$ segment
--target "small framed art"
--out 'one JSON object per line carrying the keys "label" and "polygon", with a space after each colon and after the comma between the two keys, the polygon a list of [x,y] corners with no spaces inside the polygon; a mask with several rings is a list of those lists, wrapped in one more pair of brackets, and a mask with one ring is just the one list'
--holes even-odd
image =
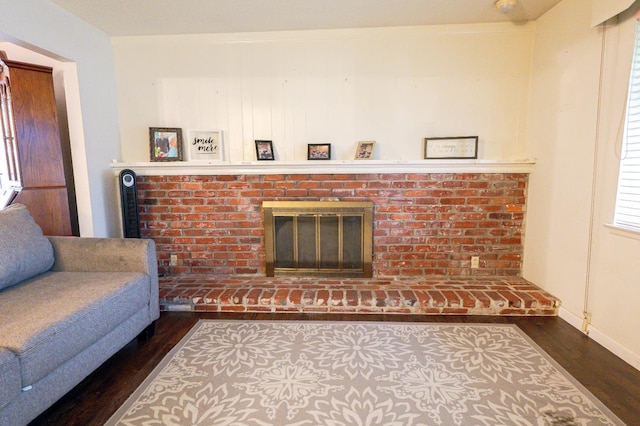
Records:
{"label": "small framed art", "polygon": [[189,130],[188,149],[189,161],[223,161],[223,134],[221,130]]}
{"label": "small framed art", "polygon": [[150,147],[150,157],[151,161],[182,161],[183,157],[182,136],[182,129],[177,128],[149,127]]}
{"label": "small framed art", "polygon": [[424,159],[477,159],[478,140],[478,136],[466,136],[462,137],[447,137],[425,138],[424,151]]}
{"label": "small framed art", "polygon": [[355,155],[355,160],[368,160],[372,158],[375,145],[375,141],[362,141],[358,143]]}
{"label": "small framed art", "polygon": [[274,154],[272,141],[268,140],[255,140],[256,156],[257,160],[261,161],[264,160],[274,160],[275,158]]}
{"label": "small framed art", "polygon": [[331,160],[331,144],[308,144],[308,151],[307,160]]}

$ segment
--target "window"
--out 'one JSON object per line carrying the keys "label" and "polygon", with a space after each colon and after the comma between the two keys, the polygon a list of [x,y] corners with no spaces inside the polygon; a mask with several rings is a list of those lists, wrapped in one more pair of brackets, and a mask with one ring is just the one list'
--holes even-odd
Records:
{"label": "window", "polygon": [[18,153],[15,135],[15,127],[13,119],[13,111],[11,101],[11,93],[9,85],[9,70],[5,63],[0,58],[0,210],[10,204],[15,198],[20,188],[20,177],[18,167]]}
{"label": "window", "polygon": [[640,231],[640,26],[636,25],[636,34],[635,47],[628,93],[628,101],[622,147],[614,221],[614,225]]}

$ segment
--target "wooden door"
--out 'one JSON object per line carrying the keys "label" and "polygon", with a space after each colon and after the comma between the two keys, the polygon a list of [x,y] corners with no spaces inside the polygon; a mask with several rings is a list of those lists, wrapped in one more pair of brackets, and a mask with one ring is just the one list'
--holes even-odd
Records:
{"label": "wooden door", "polygon": [[22,190],[14,202],[27,205],[31,214],[43,230],[45,235],[72,235],[69,201],[60,136],[51,68],[12,61],[4,60],[9,69],[9,74],[21,176]]}

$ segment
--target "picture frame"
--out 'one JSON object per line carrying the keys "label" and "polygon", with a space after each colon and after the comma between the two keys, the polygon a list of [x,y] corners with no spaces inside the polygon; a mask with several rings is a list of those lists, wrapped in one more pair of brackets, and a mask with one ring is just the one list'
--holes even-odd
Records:
{"label": "picture frame", "polygon": [[256,157],[258,161],[264,161],[275,160],[274,152],[273,148],[273,144],[271,140],[255,140]]}
{"label": "picture frame", "polygon": [[424,159],[477,159],[478,151],[478,136],[462,136],[458,137],[443,137],[425,138],[424,143]]}
{"label": "picture frame", "polygon": [[359,141],[357,147],[354,159],[357,160],[369,160],[372,158],[375,145],[375,141]]}
{"label": "picture frame", "polygon": [[5,189],[0,189],[0,210],[4,209],[13,203],[17,196],[20,192],[22,188],[20,187],[10,187]]}
{"label": "picture frame", "polygon": [[307,157],[308,160],[331,160],[331,143],[325,143],[323,144],[308,144]]}
{"label": "picture frame", "polygon": [[219,162],[224,160],[223,145],[223,130],[202,130],[190,129],[188,139],[188,157],[189,161],[200,162],[205,161],[209,162],[214,161]]}
{"label": "picture frame", "polygon": [[153,127],[149,127],[150,149],[150,161],[183,161],[183,153],[182,128]]}

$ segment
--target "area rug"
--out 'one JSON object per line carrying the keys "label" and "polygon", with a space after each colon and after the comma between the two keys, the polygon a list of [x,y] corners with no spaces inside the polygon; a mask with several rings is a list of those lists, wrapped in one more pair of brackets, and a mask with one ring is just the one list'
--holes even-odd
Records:
{"label": "area rug", "polygon": [[107,425],[471,425],[623,425],[620,420],[514,325],[365,322],[329,322],[201,320],[168,355],[109,421]]}

